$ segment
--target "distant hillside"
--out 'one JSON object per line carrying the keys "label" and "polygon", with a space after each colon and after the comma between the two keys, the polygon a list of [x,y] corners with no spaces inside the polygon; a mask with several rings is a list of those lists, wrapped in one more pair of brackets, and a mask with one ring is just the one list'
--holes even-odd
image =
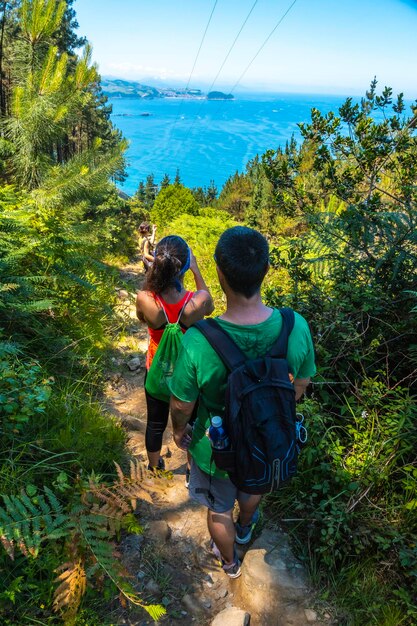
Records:
{"label": "distant hillside", "polygon": [[104,94],[110,97],[119,97],[154,98],[163,97],[160,90],[150,86],[142,84],[138,82],[121,80],[122,79],[110,79],[102,78],[101,84]]}
{"label": "distant hillside", "polygon": [[212,92],[207,96],[199,89],[172,88],[162,87],[154,87],[134,81],[130,81],[119,79],[102,78],[102,89],[105,95],[109,97],[128,98],[175,98],[198,99],[229,99],[234,97],[220,92]]}

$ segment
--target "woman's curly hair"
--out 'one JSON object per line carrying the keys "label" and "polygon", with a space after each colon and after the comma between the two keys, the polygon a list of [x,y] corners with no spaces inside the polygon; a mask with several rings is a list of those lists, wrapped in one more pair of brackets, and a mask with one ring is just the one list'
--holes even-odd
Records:
{"label": "woman's curly hair", "polygon": [[189,248],[185,240],[175,234],[162,238],[155,248],[155,258],[150,269],[147,273],[143,289],[159,295],[166,290],[174,286],[178,278],[182,268],[186,265],[189,253]]}
{"label": "woman's curly hair", "polygon": [[149,223],[147,222],[142,222],[139,227],[139,231],[141,235],[149,234],[151,230],[151,227]]}

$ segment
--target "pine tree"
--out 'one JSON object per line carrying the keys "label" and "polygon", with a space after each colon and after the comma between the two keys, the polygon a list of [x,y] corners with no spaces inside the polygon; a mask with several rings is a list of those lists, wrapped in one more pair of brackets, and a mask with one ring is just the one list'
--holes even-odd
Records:
{"label": "pine tree", "polygon": [[193,196],[198,203],[202,207],[206,206],[206,197],[205,190],[200,185],[199,187],[195,187],[191,189],[191,192]]}
{"label": "pine tree", "polygon": [[145,191],[145,195],[144,202],[147,209],[152,209],[157,193],[158,188],[155,182],[154,176],[155,175],[151,174],[146,177]]}
{"label": "pine tree", "polygon": [[138,188],[135,194],[135,195],[139,200],[140,202],[145,203],[146,195],[145,190],[145,186],[143,182],[144,181],[140,181]]}
{"label": "pine tree", "polygon": [[[22,185],[32,188],[39,186],[48,169],[57,163],[64,163],[80,152],[92,149],[95,140],[101,138],[101,153],[114,148],[121,142],[121,135],[112,125],[110,119],[111,109],[101,91],[96,67],[91,64],[91,49],[86,45],[79,59],[74,55],[73,48],[84,41],[73,34],[74,14],[70,5],[61,0],[22,0],[19,15],[18,28],[12,51],[13,64],[11,70],[14,87],[10,106],[11,114],[4,122],[5,135],[14,147],[10,171]],[[123,165],[114,175],[118,180],[123,178]]]}
{"label": "pine tree", "polygon": [[54,37],[54,42],[57,46],[60,52],[66,52],[72,55],[75,54],[76,49],[84,47],[87,43],[86,37],[77,35],[76,31],[79,26],[74,8],[73,9],[74,0],[66,0],[66,8],[61,25]]}
{"label": "pine tree", "polygon": [[211,180],[209,186],[207,187],[205,195],[206,195],[206,204],[211,205],[216,199],[218,194],[218,190],[216,184],[215,186],[214,180]]}
{"label": "pine tree", "polygon": [[160,187],[161,189],[166,187],[170,185],[170,179],[168,174],[165,174],[160,183]]}
{"label": "pine tree", "polygon": [[252,183],[250,179],[247,175],[236,172],[235,174],[229,177],[224,186],[219,197],[218,204],[219,208],[227,210],[231,215],[239,220],[243,220],[252,195]]}

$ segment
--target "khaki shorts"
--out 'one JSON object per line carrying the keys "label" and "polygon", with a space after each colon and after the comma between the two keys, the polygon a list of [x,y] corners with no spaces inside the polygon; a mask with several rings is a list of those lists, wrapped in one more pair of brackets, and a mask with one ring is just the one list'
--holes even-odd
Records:
{"label": "khaki shorts", "polygon": [[227,478],[218,478],[212,476],[210,481],[210,475],[201,470],[192,459],[189,489],[190,497],[195,501],[205,506],[211,511],[218,513],[223,513],[232,510],[237,499],[240,502],[246,502],[251,496],[251,494],[247,494],[238,490],[236,486]]}

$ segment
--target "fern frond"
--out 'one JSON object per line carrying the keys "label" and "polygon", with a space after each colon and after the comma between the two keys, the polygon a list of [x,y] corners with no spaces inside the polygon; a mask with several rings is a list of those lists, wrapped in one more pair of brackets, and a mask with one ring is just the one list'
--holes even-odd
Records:
{"label": "fern frond", "polygon": [[124,483],[125,477],[122,470],[120,466],[117,462],[114,461],[114,464],[116,468],[116,472],[119,480],[119,483],[122,484]]}
{"label": "fern frond", "polygon": [[102,485],[98,485],[92,481],[90,481],[89,487],[92,494],[101,502],[106,505],[99,509],[99,513],[115,518],[120,519],[119,511],[124,515],[136,510],[137,500],[143,500],[151,504],[153,502],[152,493],[157,492],[164,493],[167,486],[166,476],[157,477],[150,478],[145,466],[136,460],[130,462],[129,475],[126,476],[120,466],[115,462],[117,475],[117,479],[112,486]]}
{"label": "fern frond", "polygon": [[6,341],[2,340],[1,342],[0,340],[0,357],[2,357],[6,355],[15,355],[19,353],[20,352],[18,344],[14,343],[15,342]]}
{"label": "fern frond", "polygon": [[0,535],[2,544],[9,557],[14,559],[14,549],[18,548],[23,555],[35,557],[38,555],[41,543],[47,539],[56,539],[65,535],[70,522],[67,516],[63,514],[61,505],[52,491],[45,487],[45,496],[39,494],[35,499],[31,499],[24,493],[19,496],[13,495],[2,495],[4,507],[0,507]]}
{"label": "fern frond", "polygon": [[112,489],[104,485],[97,485],[90,483],[90,491],[98,500],[106,505],[108,511],[112,516],[116,514],[120,511],[122,514],[126,514],[131,511],[131,507],[120,494],[120,492],[115,492],[114,488]]}
{"label": "fern frond", "polygon": [[166,608],[161,605],[151,605],[141,604],[142,608],[147,612],[154,621],[157,621],[166,614]]}
{"label": "fern frond", "polygon": [[0,537],[0,541],[3,546],[4,549],[8,555],[11,559],[12,560],[14,560],[14,543],[13,541],[8,539],[5,535],[1,535]]}
{"label": "fern frond", "polygon": [[55,581],[60,583],[55,591],[54,596],[53,607],[54,611],[63,613],[64,617],[68,618],[76,614],[86,590],[87,580],[84,564],[79,558],[76,562],[67,562],[59,566],[55,571],[59,574]]}
{"label": "fern frond", "polygon": [[144,604],[138,596],[134,592],[130,592],[126,590],[121,589],[121,593],[133,604],[142,608],[147,612],[154,621],[157,621],[166,614],[166,610],[164,606],[160,605],[148,605]]}

